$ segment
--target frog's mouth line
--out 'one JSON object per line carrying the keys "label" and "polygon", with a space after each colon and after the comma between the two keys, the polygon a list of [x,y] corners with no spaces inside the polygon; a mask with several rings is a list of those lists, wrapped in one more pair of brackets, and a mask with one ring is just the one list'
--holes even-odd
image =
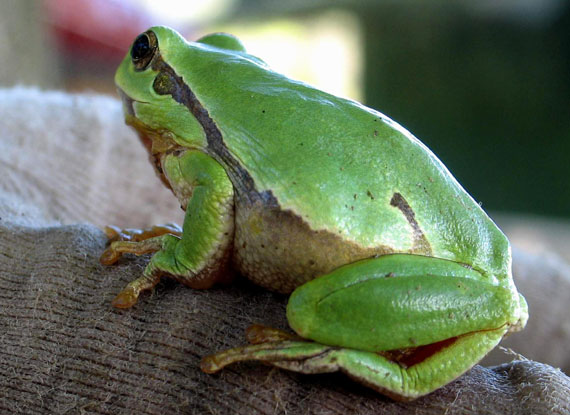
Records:
{"label": "frog's mouth line", "polygon": [[[164,173],[162,166],[162,161],[168,151],[158,151],[160,152],[153,151],[154,135],[147,134],[144,127],[140,127],[141,123],[133,116],[127,115],[127,124],[133,127],[137,132],[137,134],[141,142],[146,149],[149,157],[149,160],[154,167],[156,173],[164,185],[171,190],[172,188],[169,181]],[[129,121],[130,118],[133,121]]]}
{"label": "frog's mouth line", "polygon": [[134,103],[149,104],[148,102],[133,99],[121,89],[117,88],[119,94],[123,102],[126,124],[132,127],[138,132],[143,144],[152,155],[158,155],[176,149],[181,150],[182,146],[174,141],[174,138],[169,136],[163,132],[158,132],[143,122],[138,118],[134,108]]}
{"label": "frog's mouth line", "polygon": [[134,104],[135,100],[126,94],[121,88],[117,87],[117,91],[122,102],[125,113],[132,116],[135,116],[134,108]]}

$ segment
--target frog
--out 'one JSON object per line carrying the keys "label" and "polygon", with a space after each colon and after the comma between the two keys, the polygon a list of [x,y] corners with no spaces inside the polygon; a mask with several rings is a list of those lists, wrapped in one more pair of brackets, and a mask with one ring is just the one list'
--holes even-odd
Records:
{"label": "frog", "polygon": [[116,72],[115,82],[123,103],[126,123],[134,128],[146,148],[156,173],[175,195],[185,213],[182,228],[171,225],[139,230],[106,229],[111,242],[101,256],[102,264],[114,264],[125,254],[152,254],[141,276],[126,285],[111,303],[116,308],[133,308],[142,292],[152,290],[164,276],[198,290],[229,280],[234,270],[262,288],[289,295],[286,316],[290,331],[255,324],[246,331],[248,343],[204,357],[199,367],[209,374],[241,361],[256,361],[303,374],[340,372],[387,397],[403,401],[420,398],[453,381],[474,366],[508,334],[523,329],[528,318],[528,305],[513,283],[511,249],[508,239],[431,150],[401,125],[381,113],[352,100],[338,97],[276,72],[261,59],[248,53],[238,37],[216,32],[191,42],[169,27],[153,26],[136,38]]}

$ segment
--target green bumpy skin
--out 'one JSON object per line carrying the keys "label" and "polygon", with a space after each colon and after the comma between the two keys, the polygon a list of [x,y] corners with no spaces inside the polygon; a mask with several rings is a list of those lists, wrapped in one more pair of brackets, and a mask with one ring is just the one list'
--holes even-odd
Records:
{"label": "green bumpy skin", "polygon": [[261,59],[248,54],[239,39],[223,33],[211,34],[192,44],[167,27],[153,27],[137,38],[114,77],[124,103],[126,121],[137,130],[161,179],[172,189],[186,213],[181,233],[170,226],[140,232],[110,231],[113,241],[100,260],[111,265],[124,253],[155,253],[142,276],[125,287],[112,304],[125,309],[134,305],[142,291],[152,289],[164,274],[194,288],[205,288],[228,278],[234,268],[257,284],[276,291],[291,293],[286,316],[296,335],[254,325],[247,334],[251,344],[205,357],[200,367],[209,374],[240,360],[257,360],[302,373],[342,372],[385,395],[402,400],[414,399],[447,384],[470,368],[495,346],[506,333],[522,329],[528,317],[526,302],[513,285],[509,242],[478,204],[467,194],[433,153],[401,126],[380,113],[356,102],[336,97],[272,71]]}

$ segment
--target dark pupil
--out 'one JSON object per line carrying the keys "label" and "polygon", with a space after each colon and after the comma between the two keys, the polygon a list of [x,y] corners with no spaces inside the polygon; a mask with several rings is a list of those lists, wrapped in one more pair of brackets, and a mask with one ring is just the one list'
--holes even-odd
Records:
{"label": "dark pupil", "polygon": [[145,57],[151,50],[148,36],[145,34],[140,34],[135,40],[132,47],[131,52],[131,56],[134,61],[139,60]]}

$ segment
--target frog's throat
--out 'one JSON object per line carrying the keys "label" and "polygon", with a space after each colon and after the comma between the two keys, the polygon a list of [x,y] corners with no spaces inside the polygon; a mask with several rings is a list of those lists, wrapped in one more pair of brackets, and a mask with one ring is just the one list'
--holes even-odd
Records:
{"label": "frog's throat", "polygon": [[138,135],[141,142],[146,149],[149,156],[149,160],[153,166],[157,175],[166,187],[172,190],[170,183],[166,177],[162,168],[162,159],[168,153],[185,149],[166,135],[162,135],[155,132],[136,117],[134,109],[134,104],[135,100],[130,97],[121,89],[117,88],[123,103],[126,124],[134,128]]}
{"label": "frog's throat", "polygon": [[240,188],[240,195],[246,200],[251,203],[262,201],[265,206],[269,206],[278,207],[279,205],[274,195],[269,191],[260,192],[256,189],[254,180],[248,172],[230,152],[224,142],[222,135],[220,131],[206,109],[203,106],[189,87],[170,65],[167,64],[162,58],[158,50],[151,64],[152,69],[161,75],[169,78],[170,82],[168,84],[170,89],[166,92],[177,102],[185,106],[196,119],[203,129],[206,135],[207,145],[207,152],[219,162],[226,167],[227,172],[234,185]]}

